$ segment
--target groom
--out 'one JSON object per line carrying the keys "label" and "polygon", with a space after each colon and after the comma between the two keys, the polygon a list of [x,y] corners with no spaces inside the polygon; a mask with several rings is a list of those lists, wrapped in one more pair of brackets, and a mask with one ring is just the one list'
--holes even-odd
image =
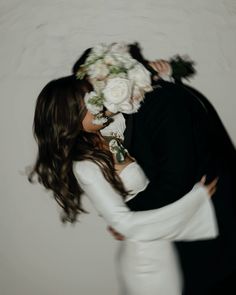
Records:
{"label": "groom", "polygon": [[[207,174],[209,181],[219,175],[218,187],[217,191],[212,199],[217,216],[219,231],[219,237],[213,240],[176,243],[184,275],[185,283],[184,295],[199,295],[236,294],[236,191],[235,187],[236,179],[236,154],[234,146],[214,108],[204,96],[194,89],[181,83],[180,76],[180,65],[176,66],[172,76],[175,80],[176,84],[167,82],[162,79],[154,79],[157,73],[151,69],[148,61],[144,59],[138,46],[135,44],[130,46],[130,52],[132,56],[153,72],[153,91],[147,94],[138,112],[132,115],[126,115],[126,121],[125,144],[130,153],[139,162],[150,181],[148,188],[126,203],[131,210],[139,211],[158,208],[175,201],[180,198],[191,189],[193,185],[201,179],[202,175]],[[82,63],[83,64],[92,48],[88,48],[77,61],[74,65],[72,70],[75,74]],[[165,62],[156,70],[161,71],[165,68]],[[120,235],[112,230],[113,234],[120,239]],[[194,73],[190,65],[187,72]],[[182,76],[186,78],[186,72],[182,71]]]}
{"label": "groom", "polygon": [[[234,185],[236,177],[235,173],[236,167],[236,157],[235,149],[225,129],[213,107],[205,97],[194,89],[181,83],[171,83],[161,79],[153,80],[154,90],[147,94],[138,112],[132,115],[126,115],[126,121],[125,144],[130,153],[139,163],[150,181],[148,187],[134,198],[126,203],[131,210],[136,211],[148,210],[161,207],[176,201],[189,191],[193,186],[205,173],[209,181],[218,176],[219,180],[217,192],[212,199],[215,208],[220,234],[216,239],[190,242],[175,242],[181,263],[185,281],[184,295],[236,294],[236,209],[235,200],[236,196]],[[139,61],[147,65],[144,59],[142,60],[140,52]],[[231,293],[227,292],[231,286]]]}

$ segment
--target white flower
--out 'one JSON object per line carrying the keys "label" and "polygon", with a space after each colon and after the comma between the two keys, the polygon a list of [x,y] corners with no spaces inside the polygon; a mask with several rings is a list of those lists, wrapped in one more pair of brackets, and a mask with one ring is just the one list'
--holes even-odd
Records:
{"label": "white flower", "polygon": [[122,103],[119,107],[119,112],[125,113],[127,114],[131,114],[137,112],[141,105],[140,102],[136,101],[129,101],[131,102],[126,102]]}
{"label": "white flower", "polygon": [[110,112],[115,113],[120,112],[128,114],[137,112],[145,95],[145,93],[153,90],[151,83],[151,73],[140,63],[130,55],[128,46],[125,42],[121,42],[108,45],[102,43],[94,47],[91,51],[84,66],[85,71],[94,90],[86,95],[85,96],[85,103],[89,111],[95,115],[94,124],[104,124],[107,120],[102,112],[101,112],[105,106]]}
{"label": "white flower", "polygon": [[104,105],[107,109],[109,111],[113,113],[117,113],[119,110],[119,106],[120,105],[109,102],[104,101]]}
{"label": "white flower", "polygon": [[88,73],[89,77],[93,79],[93,78],[98,80],[102,80],[106,78],[109,73],[109,71],[108,67],[104,64],[102,60],[98,60],[93,64],[88,67]]}
{"label": "white flower", "polygon": [[109,51],[113,53],[118,53],[123,54],[128,52],[129,50],[128,46],[125,42],[121,41],[123,42],[115,42],[110,45]]}
{"label": "white flower", "polygon": [[127,101],[123,102],[123,103],[119,105],[119,112],[125,113],[128,114],[132,112],[133,108],[132,103]]}
{"label": "white flower", "polygon": [[87,64],[95,62],[97,60],[97,56],[91,52],[88,57],[87,57],[85,61],[85,65],[87,65]]}
{"label": "white flower", "polygon": [[138,64],[136,64],[134,68],[130,69],[128,72],[128,78],[134,81],[136,85],[144,90],[145,92],[152,91],[153,89],[151,85],[151,73],[140,63]]}
{"label": "white flower", "polygon": [[104,63],[108,65],[118,66],[119,65],[119,61],[116,60],[112,54],[106,54],[104,57]]}
{"label": "white flower", "polygon": [[137,64],[137,61],[131,57],[132,56],[128,53],[118,54],[120,53],[113,53],[113,57],[119,62],[120,66],[122,66],[126,69],[130,69],[132,67],[136,64]]}
{"label": "white flower", "polygon": [[133,108],[133,113],[137,112],[138,110],[141,106],[141,105],[140,101],[133,100],[135,101],[132,102]]}
{"label": "white flower", "polygon": [[89,82],[91,83],[93,87],[95,92],[98,94],[100,94],[102,90],[102,88],[103,90],[106,84],[105,80],[98,80],[94,78],[89,78]]}
{"label": "white flower", "polygon": [[92,122],[93,124],[98,125],[102,125],[108,121],[108,119],[104,117],[99,117],[92,120]]}
{"label": "white flower", "polygon": [[144,96],[144,91],[136,85],[134,85],[133,90],[133,94],[132,99],[138,101],[139,101],[143,100]]}
{"label": "white flower", "polygon": [[104,43],[101,43],[93,47],[91,53],[97,56],[98,57],[102,57],[109,48],[109,46]]}
{"label": "white flower", "polygon": [[94,114],[98,114],[99,112],[103,110],[103,105],[99,104],[97,104],[91,103],[91,99],[95,97],[97,97],[97,93],[93,91],[92,92],[86,93],[84,97],[85,104],[90,113]]}
{"label": "white flower", "polygon": [[130,99],[132,90],[132,81],[122,78],[118,77],[116,78],[108,79],[107,83],[103,91],[103,94],[106,102],[110,103],[119,104],[124,101]]}

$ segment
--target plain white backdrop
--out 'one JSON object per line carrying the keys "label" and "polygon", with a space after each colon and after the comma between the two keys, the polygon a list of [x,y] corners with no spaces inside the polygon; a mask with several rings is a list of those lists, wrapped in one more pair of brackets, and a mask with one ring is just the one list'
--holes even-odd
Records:
{"label": "plain white backdrop", "polygon": [[37,96],[44,85],[51,79],[70,74],[72,65],[84,50],[100,42],[125,41],[129,42],[140,41],[144,54],[149,59],[163,58],[168,59],[176,54],[188,54],[196,63],[198,74],[190,83],[208,97],[215,106],[232,138],[236,141],[235,115],[236,105],[235,88],[236,78],[236,0],[131,0],[127,1],[103,0],[23,0],[1,0],[0,5],[0,66],[1,105],[0,110],[1,149],[0,158],[1,162],[0,251],[0,295],[117,295],[117,285],[113,261],[117,242],[110,236],[102,219],[95,212],[88,202],[84,199],[84,207],[92,213],[82,216],[81,221],[74,226],[61,224],[59,218],[59,208],[49,192],[45,191],[40,185],[31,185],[22,173],[27,165],[33,164],[36,156],[36,144],[32,135],[33,113]]}

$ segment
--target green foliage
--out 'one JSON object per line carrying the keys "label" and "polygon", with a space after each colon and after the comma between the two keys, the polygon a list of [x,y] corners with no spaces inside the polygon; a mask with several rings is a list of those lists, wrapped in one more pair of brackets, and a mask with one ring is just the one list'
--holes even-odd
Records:
{"label": "green foliage", "polygon": [[179,56],[181,55],[177,55],[172,58],[171,57],[170,63],[173,71],[172,76],[173,78],[177,80],[181,80],[181,78],[187,79],[188,80],[196,74],[196,70],[194,66],[195,66],[195,62],[188,57],[187,56],[183,57]]}

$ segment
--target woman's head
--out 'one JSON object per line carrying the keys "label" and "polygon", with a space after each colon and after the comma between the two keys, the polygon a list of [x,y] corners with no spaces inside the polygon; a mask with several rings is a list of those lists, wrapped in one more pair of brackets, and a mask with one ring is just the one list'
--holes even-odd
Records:
{"label": "woman's head", "polygon": [[76,138],[82,131],[91,132],[95,132],[105,126],[99,125],[92,124],[93,116],[87,109],[84,102],[85,93],[93,90],[92,85],[86,80],[77,80],[74,75],[69,76],[57,79],[50,82],[45,86],[39,95],[37,101],[35,113],[34,124],[36,138],[50,138],[59,144],[66,138]]}
{"label": "woman's head", "polygon": [[29,181],[33,183],[33,176],[37,173],[39,183],[43,184],[45,188],[53,191],[53,195],[57,202],[63,209],[61,220],[64,222],[68,221],[72,223],[76,221],[76,216],[82,212],[87,212],[81,207],[80,198],[82,191],[74,176],[72,168],[73,161],[87,159],[94,161],[99,165],[108,181],[123,195],[128,195],[120,181],[115,174],[113,158],[111,153],[103,150],[101,141],[96,131],[104,126],[92,125],[93,115],[89,113],[84,102],[84,97],[86,93],[92,91],[92,85],[86,80],[77,80],[75,75],[69,76],[50,81],[42,90],[37,98],[33,126],[33,133],[38,145],[38,153],[36,162],[28,177]]}
{"label": "woman's head", "polygon": [[37,140],[43,140],[48,138],[58,144],[67,138],[76,138],[83,129],[83,125],[82,122],[88,112],[83,99],[85,93],[92,90],[91,84],[84,80],[77,80],[73,75],[53,80],[44,87],[37,98],[34,120],[34,133]]}

